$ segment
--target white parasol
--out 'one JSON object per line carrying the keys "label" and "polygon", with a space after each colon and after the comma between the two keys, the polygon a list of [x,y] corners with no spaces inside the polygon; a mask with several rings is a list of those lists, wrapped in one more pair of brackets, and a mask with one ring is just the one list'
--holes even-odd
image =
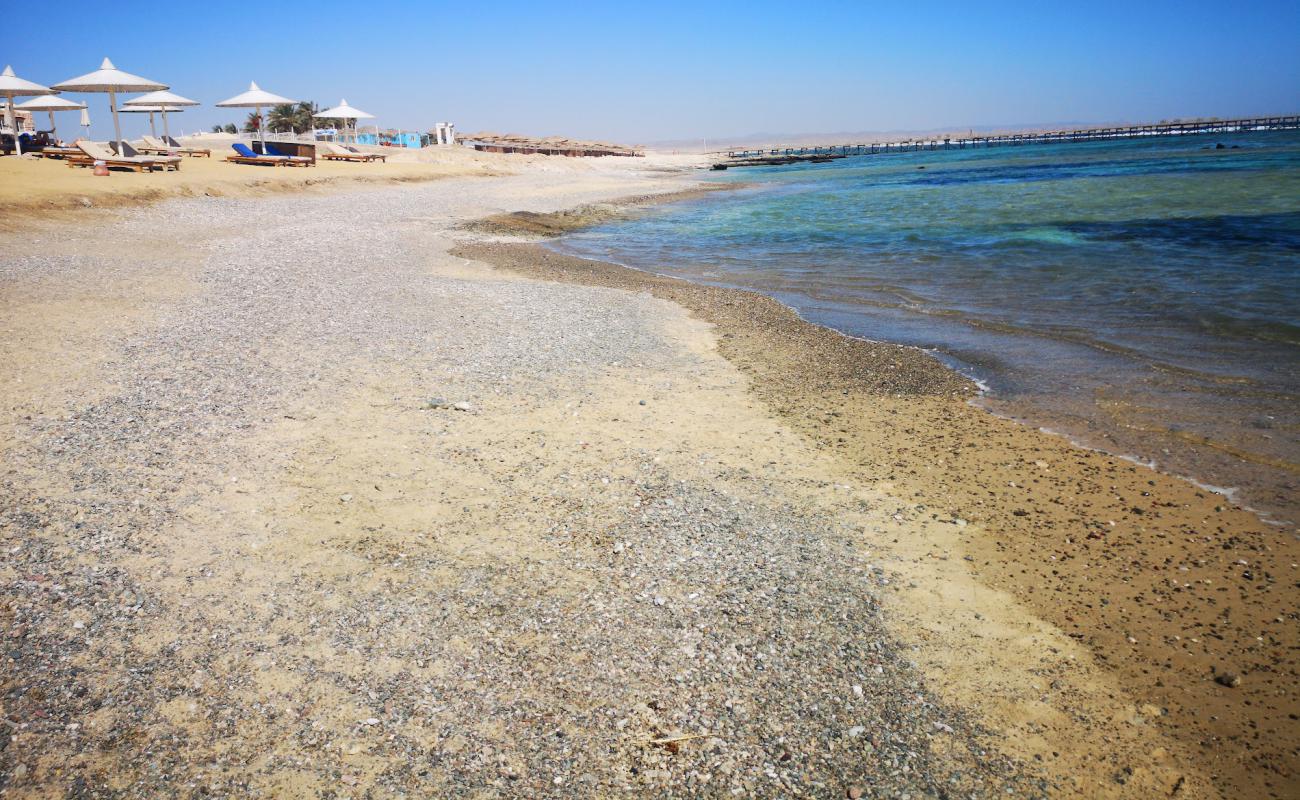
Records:
{"label": "white parasol", "polygon": [[116,92],[126,92],[130,93],[166,90],[167,86],[148,79],[118,70],[106,57],[97,71],[56,84],[54,88],[61,91],[92,93],[106,92],[109,96],[110,109],[113,115],[116,138],[119,153],[125,153],[121,133],[116,98]]}
{"label": "white parasol", "polygon": [[156,137],[156,130],[154,114],[166,111],[165,107],[159,106],[129,106],[124,104],[117,110],[121,113],[148,113],[151,135]]}
{"label": "white parasol", "polygon": [[257,112],[259,137],[265,150],[264,123],[261,112],[262,107],[296,103],[296,101],[262,90],[255,82],[251,82],[248,91],[236,96],[215,104],[218,107],[234,107],[255,108]]}
{"label": "white parasol", "polygon": [[201,105],[198,102],[175,94],[169,91],[157,91],[126,101],[122,106],[151,106],[160,111],[163,119],[165,137],[170,141],[170,136],[167,113],[170,109],[180,114],[181,107]]}
{"label": "white parasol", "polygon": [[361,119],[374,119],[373,115],[352,107],[347,103],[346,99],[342,99],[339,106],[314,114],[314,118],[335,119],[352,120],[352,127],[353,141],[356,142],[356,120]]}
{"label": "white parasol", "polygon": [[16,155],[22,156],[21,143],[14,113],[14,97],[21,96],[46,95],[51,93],[51,89],[17,77],[11,66],[6,66],[0,76],[0,95],[8,99],[5,115],[7,124],[14,136],[15,148]]}
{"label": "white parasol", "polygon": [[56,133],[54,112],[68,110],[84,110],[88,107],[83,103],[79,103],[48,94],[33,98],[17,105],[16,109],[33,112],[44,111],[49,113],[51,132]]}

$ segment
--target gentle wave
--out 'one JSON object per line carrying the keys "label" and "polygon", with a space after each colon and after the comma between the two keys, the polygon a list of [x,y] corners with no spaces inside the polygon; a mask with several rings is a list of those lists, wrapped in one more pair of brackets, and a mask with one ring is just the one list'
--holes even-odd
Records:
{"label": "gentle wave", "polygon": [[[1204,151],[1214,140],[1185,137],[1049,146],[930,152],[854,158],[805,169],[772,168],[719,177],[759,187],[686,203],[572,237],[560,245],[571,252],[704,281],[768,292],[812,319],[861,337],[929,347],[988,387],[989,402],[1015,405],[1063,430],[1123,443],[1120,449],[1215,485],[1236,486],[1276,504],[1293,503],[1284,513],[1300,518],[1300,500],[1289,487],[1300,455],[1300,133],[1225,135],[1226,149]],[[1114,388],[1142,397],[1142,420],[1114,416],[1101,400]]]}

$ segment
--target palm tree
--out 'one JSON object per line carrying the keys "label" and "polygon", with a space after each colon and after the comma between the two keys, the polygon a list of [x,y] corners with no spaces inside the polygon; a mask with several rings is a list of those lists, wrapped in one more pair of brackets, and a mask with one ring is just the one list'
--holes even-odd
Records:
{"label": "palm tree", "polygon": [[271,131],[280,131],[297,128],[296,104],[283,104],[272,107],[267,115],[266,124]]}
{"label": "palm tree", "polygon": [[314,127],[324,127],[328,121],[314,119],[313,115],[319,111],[319,106],[313,101],[304,101],[294,104],[285,104],[274,106],[267,115],[267,127],[273,130],[291,130],[297,132],[308,130]]}

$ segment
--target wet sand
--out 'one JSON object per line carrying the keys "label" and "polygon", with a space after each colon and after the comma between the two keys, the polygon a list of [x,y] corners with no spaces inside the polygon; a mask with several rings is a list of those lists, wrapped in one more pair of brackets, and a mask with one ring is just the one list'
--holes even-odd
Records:
{"label": "wet sand", "polygon": [[793,427],[834,457],[847,475],[906,501],[901,515],[932,522],[927,538],[899,544],[919,558],[958,558],[981,585],[1007,592],[1076,640],[1115,677],[1132,704],[1132,715],[1183,743],[1224,796],[1293,797],[1300,789],[1296,642],[1300,636],[1300,549],[1295,540],[1221,497],[1186,482],[989,414],[969,404],[975,388],[919,350],[857,340],[804,322],[781,304],[755,293],[710,287],[556,253],[534,243],[464,245],[456,253],[529,276],[644,292],[676,302],[716,327],[720,353],[751,377],[751,390]]}

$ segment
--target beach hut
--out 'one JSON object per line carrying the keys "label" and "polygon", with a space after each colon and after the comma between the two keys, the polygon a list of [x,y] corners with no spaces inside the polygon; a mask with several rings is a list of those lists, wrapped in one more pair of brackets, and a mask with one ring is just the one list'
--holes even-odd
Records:
{"label": "beach hut", "polygon": [[6,66],[0,76],[0,96],[7,98],[5,113],[6,124],[14,136],[15,148],[15,154],[21,156],[21,141],[15,117],[14,98],[20,96],[34,96],[47,95],[51,93],[52,89],[17,77],[11,66]]}
{"label": "beach hut", "polygon": [[345,99],[341,99],[340,104],[333,108],[314,114],[313,118],[332,119],[341,119],[346,121],[351,120],[353,142],[357,141],[356,128],[356,122],[360,119],[374,119],[373,115],[351,107]]}
{"label": "beach hut", "polygon": [[88,107],[83,103],[78,103],[53,95],[48,94],[35,97],[15,106],[19,110],[34,112],[45,111],[49,114],[51,133],[56,133],[54,111],[79,110],[85,111]]}
{"label": "beach hut", "polygon": [[[161,114],[163,121],[165,137],[170,140],[170,136],[167,112],[181,113],[183,107],[189,107],[201,105],[196,101],[180,96],[169,91],[157,91],[127,101],[122,105],[130,106],[155,107]],[[151,130],[152,128],[152,115],[151,117]]]}
{"label": "beach hut", "polygon": [[250,82],[249,89],[245,92],[221,102],[216,103],[216,107],[229,107],[252,108],[256,109],[258,124],[258,135],[265,150],[264,122],[262,111],[263,107],[297,103],[297,101],[274,94],[261,89],[256,82]]}
{"label": "beach hut", "polygon": [[118,70],[109,59],[105,57],[99,70],[56,84],[53,88],[59,91],[67,91],[83,93],[108,93],[109,103],[113,117],[115,133],[119,155],[126,152],[121,134],[116,97],[117,92],[133,93],[165,90],[170,87],[152,80]]}

